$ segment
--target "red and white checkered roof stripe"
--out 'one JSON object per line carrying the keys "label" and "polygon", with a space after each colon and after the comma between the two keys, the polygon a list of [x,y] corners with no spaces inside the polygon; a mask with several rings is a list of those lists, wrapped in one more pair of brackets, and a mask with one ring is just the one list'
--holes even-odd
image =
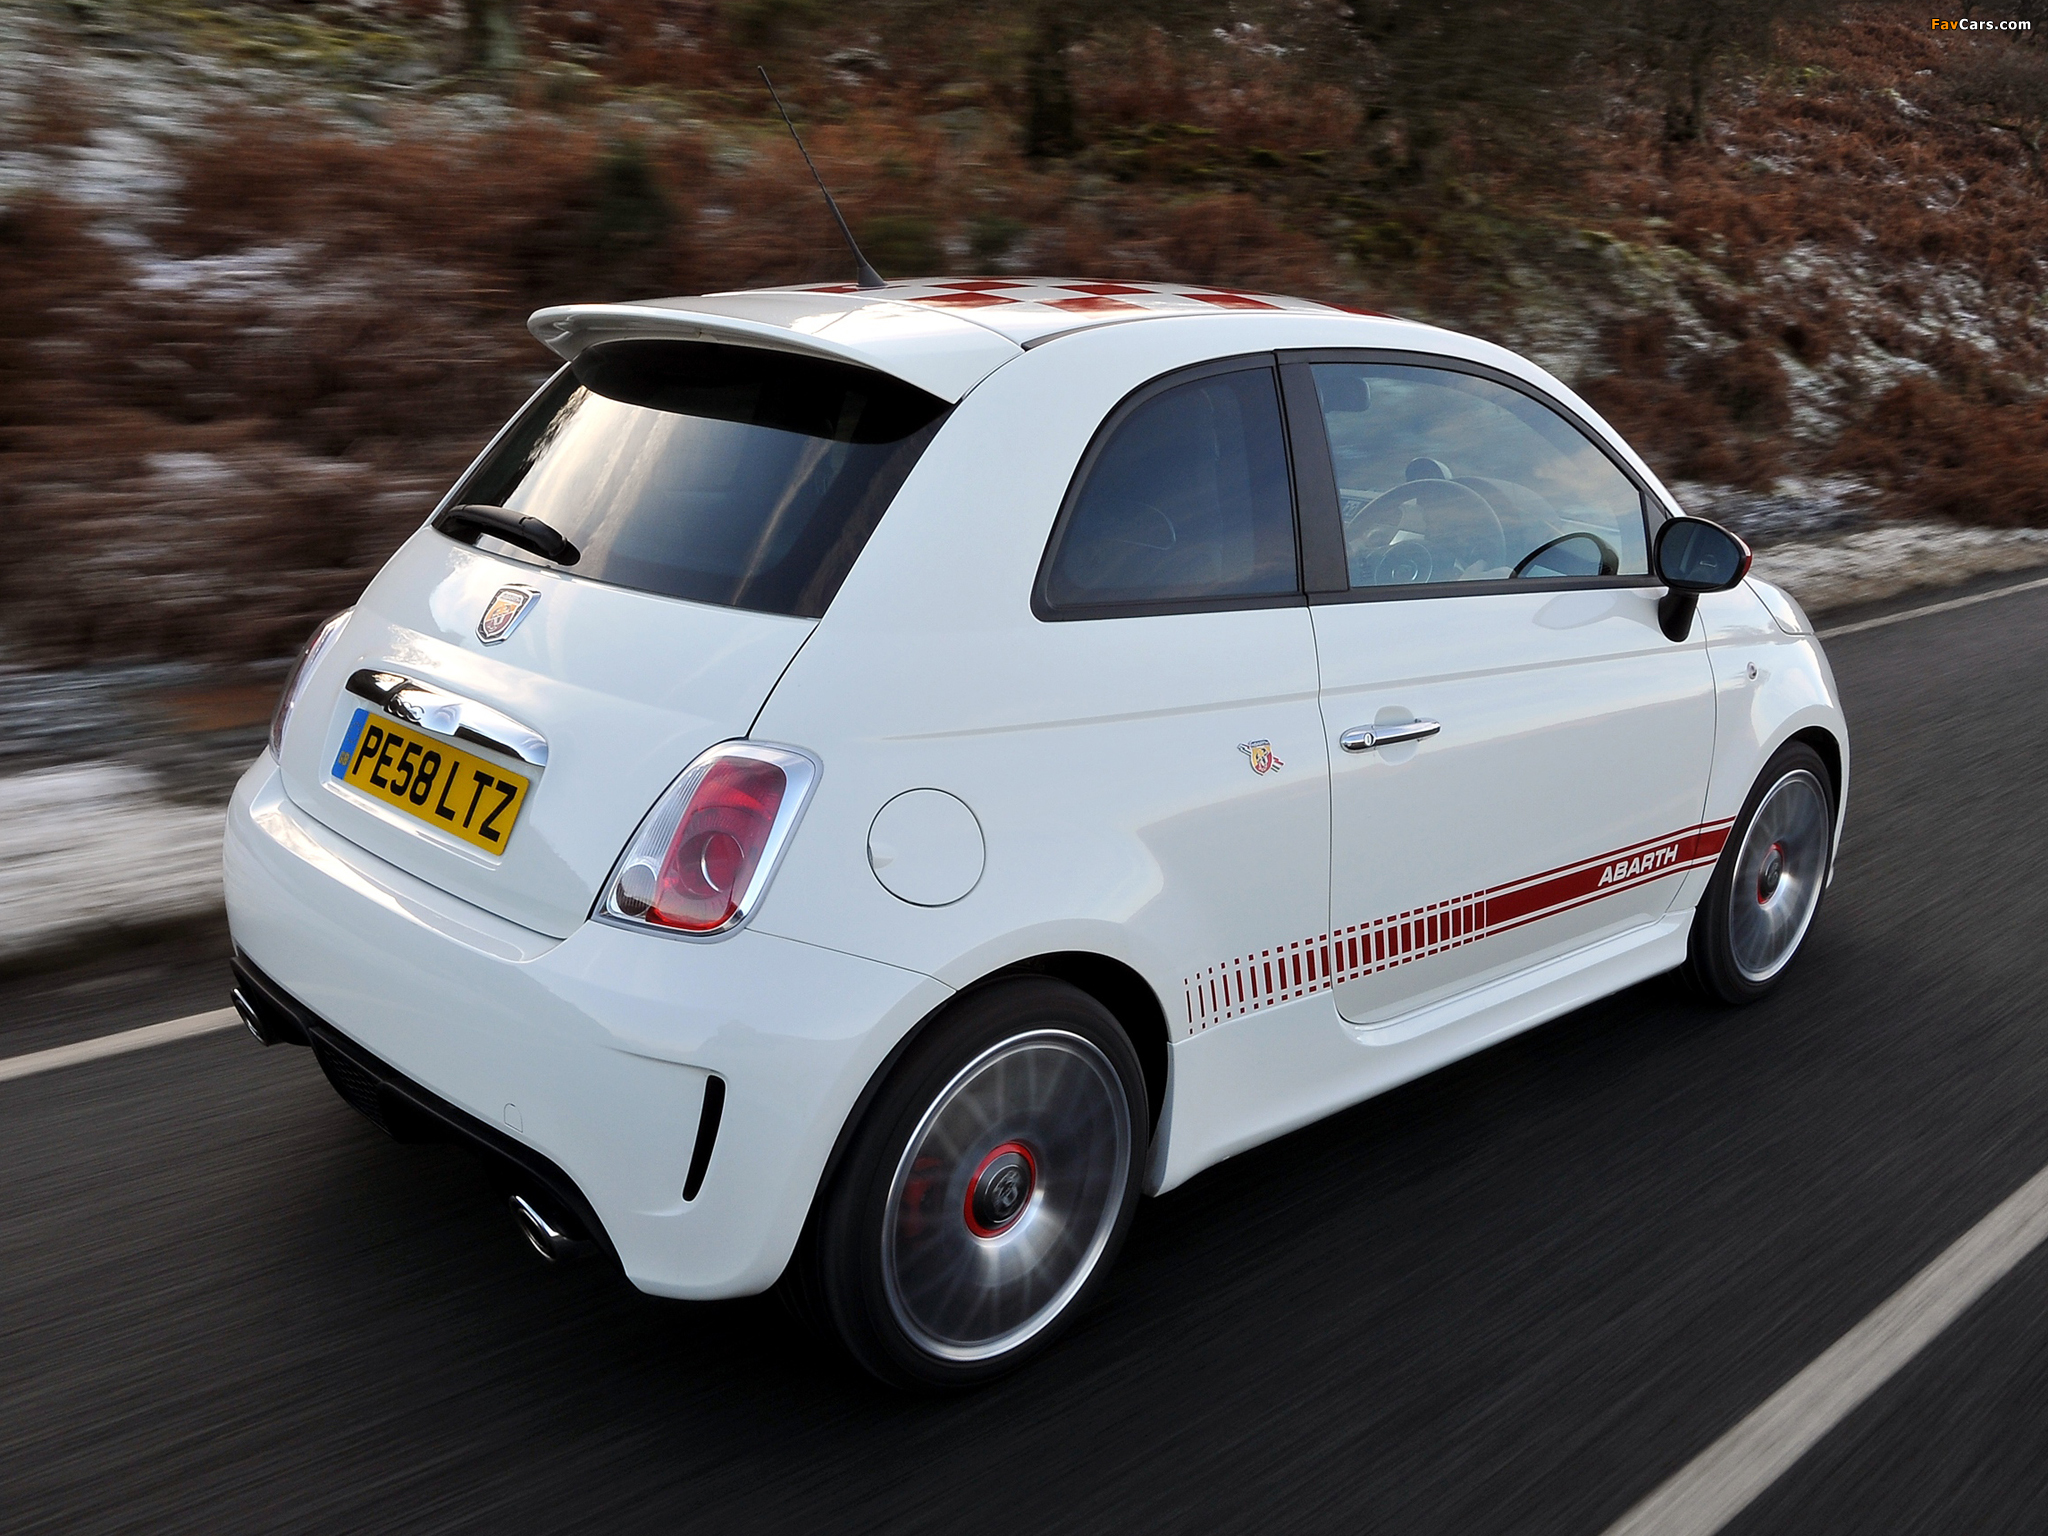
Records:
{"label": "red and white checkered roof stripe", "polygon": [[1030,278],[1003,279],[965,278],[892,281],[885,290],[862,290],[852,284],[824,284],[779,291],[840,295],[860,295],[951,310],[983,311],[1016,307],[1079,316],[1154,313],[1211,313],[1219,311],[1252,311],[1337,312],[1383,316],[1381,311],[1266,294],[1234,287],[1146,282],[1120,282]]}
{"label": "red and white checkered roof stripe", "polygon": [[775,346],[877,369],[954,402],[1026,346],[1064,332],[1155,318],[1235,313],[1251,317],[1293,315],[1288,329],[1314,317],[1371,316],[1370,325],[1395,319],[1374,311],[1221,285],[1045,278],[942,278],[901,281],[866,290],[841,282],[647,300],[630,305],[560,305],[536,312],[528,324],[534,335],[567,359],[597,339],[675,334],[740,344]]}

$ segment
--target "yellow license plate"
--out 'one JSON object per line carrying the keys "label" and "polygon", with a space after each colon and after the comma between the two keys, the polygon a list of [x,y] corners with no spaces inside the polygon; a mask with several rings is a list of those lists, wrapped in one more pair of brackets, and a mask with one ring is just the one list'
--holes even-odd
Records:
{"label": "yellow license plate", "polygon": [[531,785],[529,779],[460,750],[447,741],[383,719],[371,720],[367,709],[356,710],[331,770],[334,777],[369,796],[491,853],[503,853]]}

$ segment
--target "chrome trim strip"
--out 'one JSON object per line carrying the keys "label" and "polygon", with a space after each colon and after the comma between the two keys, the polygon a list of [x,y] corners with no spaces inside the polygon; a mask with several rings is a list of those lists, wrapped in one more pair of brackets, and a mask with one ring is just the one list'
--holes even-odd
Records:
{"label": "chrome trim strip", "polygon": [[392,718],[437,735],[469,743],[512,756],[538,769],[548,764],[549,748],[544,736],[491,707],[404,676],[365,668],[350,675],[345,691],[368,702]]}
{"label": "chrome trim strip", "polygon": [[1415,720],[1407,722],[1349,729],[1339,736],[1339,747],[1348,752],[1362,752],[1385,746],[1425,739],[1440,732],[1442,726],[1438,722],[1426,720]]}

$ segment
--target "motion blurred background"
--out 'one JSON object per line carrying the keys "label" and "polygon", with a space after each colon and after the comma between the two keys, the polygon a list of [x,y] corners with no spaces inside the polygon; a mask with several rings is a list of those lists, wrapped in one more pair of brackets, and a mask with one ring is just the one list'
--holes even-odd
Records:
{"label": "motion blurred background", "polygon": [[[2048,902],[2036,829],[2048,819],[2048,0],[1930,13],[1876,0],[1117,0],[0,0],[0,1069],[1,1160],[13,1177],[0,1242],[0,1533],[627,1530],[1598,1532],[1795,1377],[2048,1162]],[[1773,1000],[1729,1014],[1653,981],[1230,1163],[1144,1211],[1102,1309],[1036,1368],[969,1400],[883,1399],[818,1357],[769,1298],[684,1308],[637,1295],[603,1267],[532,1263],[480,1170],[453,1148],[398,1148],[334,1096],[305,1052],[262,1052],[230,1024],[219,841],[230,784],[258,750],[290,654],[360,588],[553,361],[523,325],[537,306],[849,277],[846,253],[754,69],[767,65],[872,260],[883,273],[1162,279],[1277,290],[1445,323],[1531,354],[1582,393],[1642,450],[1688,509],[1730,522],[1827,629],[1857,752],[1846,860],[1807,958]],[[1731,1533],[2048,1531],[2048,1246],[1775,1484]],[[48,1071],[50,1057],[212,1018],[220,1031]]]}
{"label": "motion blurred background", "polygon": [[2033,28],[1934,28],[1924,8],[1802,0],[1566,0],[1470,5],[1421,0],[1015,0],[347,0],[14,0],[0,18],[0,675],[0,884],[19,895],[35,881],[5,828],[68,801],[58,768],[116,772],[78,804],[163,794],[194,808],[193,843],[257,741],[286,658],[319,619],[348,603],[500,421],[550,370],[522,322],[538,306],[846,276],[847,258],[754,69],[770,68],[873,263],[886,275],[1037,273],[1228,284],[1371,306],[1476,332],[1536,357],[1607,413],[1694,510],[1738,526],[1811,607],[2048,560],[2048,176],[2048,5],[2032,0],[1965,15]]}

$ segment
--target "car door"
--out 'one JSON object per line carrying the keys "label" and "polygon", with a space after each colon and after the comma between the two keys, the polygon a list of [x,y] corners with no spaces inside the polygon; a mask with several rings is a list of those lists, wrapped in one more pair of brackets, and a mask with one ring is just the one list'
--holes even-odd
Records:
{"label": "car door", "polygon": [[[1041,738],[1064,755],[1079,747],[1110,773],[1132,772],[1129,799],[1102,824],[1101,848],[1125,844],[1124,827],[1146,851],[1146,901],[1125,920],[1147,947],[1178,962],[1165,983],[1171,1028],[1186,1035],[1312,996],[1327,984],[1317,945],[1327,884],[1327,793],[1313,631],[1300,583],[1295,507],[1274,361],[1270,353],[1218,361],[1157,378],[1113,411],[1081,464],[1043,560],[1032,607],[1044,624],[1035,648],[1097,723],[1079,736],[1066,718]],[[1052,763],[1029,781],[1053,782]]]}
{"label": "car door", "polygon": [[1351,1023],[1374,1026],[1658,921],[1705,846],[1700,823],[1714,733],[1714,685],[1699,628],[1676,644],[1661,633],[1649,561],[1651,505],[1644,487],[1589,427],[1518,379],[1471,364],[1407,353],[1288,354],[1282,370],[1301,492],[1331,785],[1331,957],[1337,1010]]}

